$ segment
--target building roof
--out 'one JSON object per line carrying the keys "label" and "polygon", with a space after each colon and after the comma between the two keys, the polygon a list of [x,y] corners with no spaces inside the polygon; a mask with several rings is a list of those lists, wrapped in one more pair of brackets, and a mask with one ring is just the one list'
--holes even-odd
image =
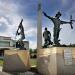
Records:
{"label": "building roof", "polygon": [[0,47],[0,50],[7,50],[14,49],[16,47]]}
{"label": "building roof", "polygon": [[2,38],[6,40],[11,40],[11,37],[1,36],[0,37],[1,38]]}

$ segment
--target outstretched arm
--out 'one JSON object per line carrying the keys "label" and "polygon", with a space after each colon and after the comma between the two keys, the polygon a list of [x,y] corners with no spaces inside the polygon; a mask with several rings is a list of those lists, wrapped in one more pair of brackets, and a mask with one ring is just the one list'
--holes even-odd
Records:
{"label": "outstretched arm", "polygon": [[61,21],[61,24],[71,24],[71,22]]}
{"label": "outstretched arm", "polygon": [[69,22],[61,21],[61,24],[70,24],[71,28],[72,29],[73,29],[72,22],[73,21]]}
{"label": "outstretched arm", "polygon": [[45,12],[43,12],[44,16],[45,16],[50,19],[52,20],[52,17],[48,16]]}

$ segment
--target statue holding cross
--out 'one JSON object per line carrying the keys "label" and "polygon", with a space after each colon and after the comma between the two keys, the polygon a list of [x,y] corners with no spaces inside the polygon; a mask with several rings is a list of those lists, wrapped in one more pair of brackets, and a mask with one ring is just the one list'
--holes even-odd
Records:
{"label": "statue holding cross", "polygon": [[44,16],[45,16],[51,20],[52,20],[52,21],[54,24],[54,36],[53,34],[54,38],[54,44],[58,46],[59,45],[60,45],[59,41],[60,41],[59,37],[60,29],[61,31],[60,25],[63,24],[70,24],[71,25],[71,29],[73,29],[72,23],[73,19],[72,21],[72,16],[70,16],[70,22],[62,21],[59,19],[62,14],[59,12],[58,11],[56,15],[55,16],[55,17],[48,16],[45,12],[43,12]]}

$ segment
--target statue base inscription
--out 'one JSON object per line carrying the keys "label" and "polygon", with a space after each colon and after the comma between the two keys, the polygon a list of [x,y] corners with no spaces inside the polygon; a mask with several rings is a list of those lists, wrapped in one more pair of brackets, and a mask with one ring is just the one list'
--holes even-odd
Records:
{"label": "statue base inscription", "polygon": [[38,68],[38,72],[39,72],[44,75],[75,75],[75,47],[50,47],[52,48],[48,48],[37,50],[37,56],[38,64],[37,62],[38,66],[37,65]]}
{"label": "statue base inscription", "polygon": [[27,50],[5,50],[4,54],[4,58],[3,71],[8,72],[23,72],[27,71],[30,67],[29,60],[30,60],[29,51]]}

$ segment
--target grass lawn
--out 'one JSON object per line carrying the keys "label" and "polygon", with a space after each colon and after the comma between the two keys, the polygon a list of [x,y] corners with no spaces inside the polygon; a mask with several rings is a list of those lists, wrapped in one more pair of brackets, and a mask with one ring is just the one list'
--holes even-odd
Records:
{"label": "grass lawn", "polygon": [[37,59],[30,59],[30,63],[31,67],[36,67],[37,65]]}
{"label": "grass lawn", "polygon": [[3,66],[3,60],[0,60],[0,66]]}

